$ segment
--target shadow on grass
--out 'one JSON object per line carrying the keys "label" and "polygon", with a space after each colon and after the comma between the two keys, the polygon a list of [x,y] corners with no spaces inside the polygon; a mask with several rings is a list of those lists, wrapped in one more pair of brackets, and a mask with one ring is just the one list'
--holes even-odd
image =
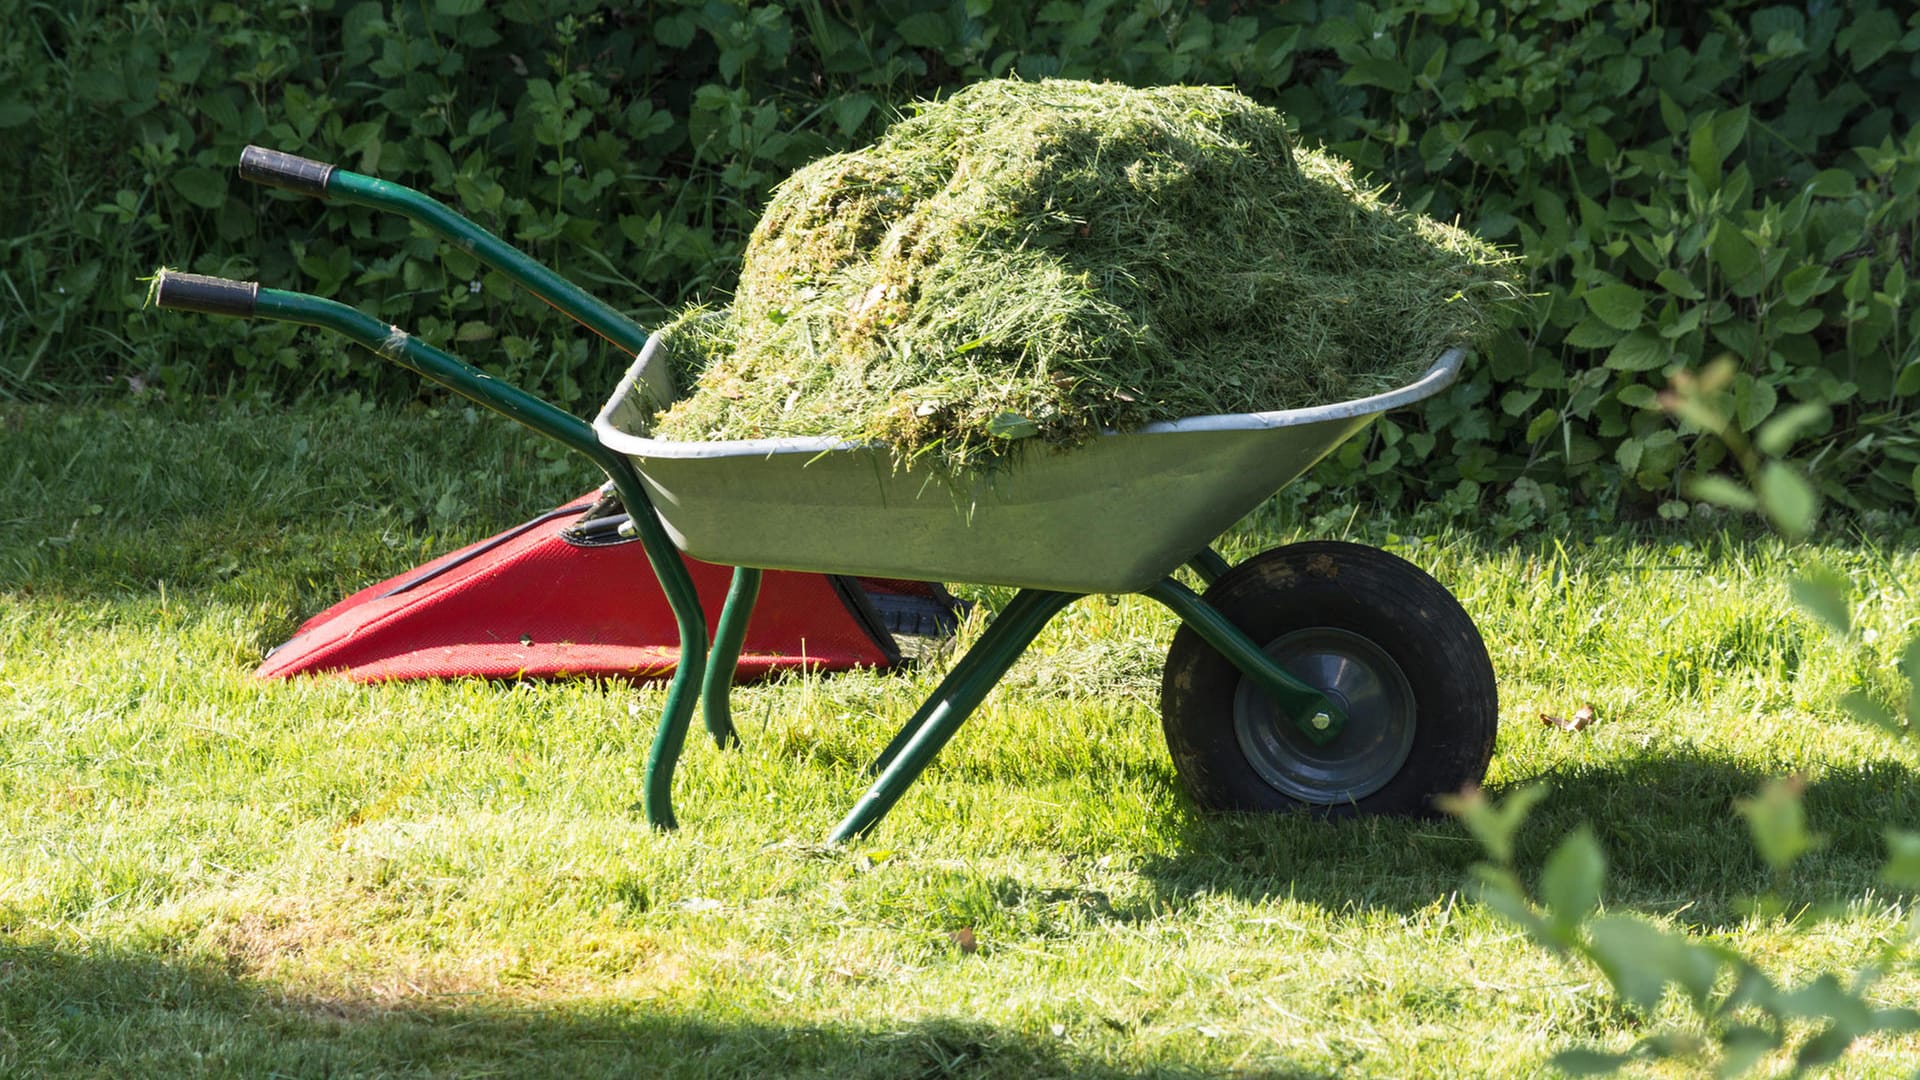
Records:
{"label": "shadow on grass", "polygon": [[[304,996],[237,978],[221,968],[133,951],[75,953],[50,947],[0,944],[0,1074],[11,1076],[338,1076],[697,1077],[1051,1077],[1138,1078],[1206,1075],[1181,1063],[1108,1063],[1074,1047],[1073,1041],[948,1017],[876,1026],[791,1023],[732,1014],[724,1001],[706,1011],[648,1001],[547,1005],[417,1003],[400,1005]],[[1261,1075],[1319,1077],[1325,1073],[1269,1069]]]}
{"label": "shadow on grass", "polygon": [[0,541],[0,589],[84,601],[167,594],[250,597],[277,581],[319,578],[328,597],[514,523],[591,487],[597,474],[583,464],[558,476],[537,454],[538,438],[492,417],[467,418],[467,410],[364,409],[313,399],[286,406],[226,403],[13,407],[0,416]]}
{"label": "shadow on grass", "polygon": [[[1773,883],[1735,803],[1755,793],[1773,776],[1731,759],[1691,752],[1672,756],[1638,758],[1534,779],[1550,788],[1516,839],[1516,863],[1524,879],[1534,880],[1556,843],[1581,824],[1591,828],[1608,857],[1608,903],[1645,911],[1671,913],[1702,929],[1725,930],[1739,923],[1741,900],[1765,892]],[[1195,896],[1224,892],[1249,900],[1286,897],[1336,910],[1376,908],[1405,914],[1443,903],[1460,888],[1483,851],[1459,823],[1443,818],[1427,821],[1372,819],[1325,822],[1307,816],[1205,815],[1188,808],[1180,824],[1178,854],[1152,860],[1143,868],[1164,903],[1176,906]],[[1920,823],[1920,782],[1903,763],[1882,760],[1825,772],[1805,793],[1809,828],[1823,837],[1823,845],[1795,867],[1782,892],[1792,904],[1822,904],[1890,893],[1879,881],[1887,828]]]}

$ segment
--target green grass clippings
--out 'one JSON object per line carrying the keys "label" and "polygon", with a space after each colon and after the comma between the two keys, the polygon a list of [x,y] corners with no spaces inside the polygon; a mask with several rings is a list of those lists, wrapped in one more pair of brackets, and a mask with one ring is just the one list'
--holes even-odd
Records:
{"label": "green grass clippings", "polygon": [[1356,398],[1407,382],[1447,347],[1471,342],[1494,325],[1517,290],[1507,258],[1464,231],[1398,208],[1333,156],[1292,146],[1280,115],[1228,89],[1002,80],[978,83],[896,124],[873,146],[813,162],[781,185],[748,244],[735,301],[719,319],[690,311],[666,330],[687,365],[700,371],[696,390],[661,415],[655,435],[684,440],[822,435],[888,443],[904,461],[926,456],[951,473],[996,466],[1028,439],[1069,446],[1100,432],[1186,416],[1280,409]]}

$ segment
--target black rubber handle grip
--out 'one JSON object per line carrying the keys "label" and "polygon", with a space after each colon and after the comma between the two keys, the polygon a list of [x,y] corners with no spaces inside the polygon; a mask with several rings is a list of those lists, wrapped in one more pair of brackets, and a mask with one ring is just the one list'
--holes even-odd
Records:
{"label": "black rubber handle grip", "polygon": [[336,166],[250,144],[241,153],[238,170],[243,179],[308,195],[323,196]]}
{"label": "black rubber handle grip", "polygon": [[154,303],[161,308],[249,318],[254,314],[259,288],[258,283],[168,271],[162,271],[157,277],[154,293]]}

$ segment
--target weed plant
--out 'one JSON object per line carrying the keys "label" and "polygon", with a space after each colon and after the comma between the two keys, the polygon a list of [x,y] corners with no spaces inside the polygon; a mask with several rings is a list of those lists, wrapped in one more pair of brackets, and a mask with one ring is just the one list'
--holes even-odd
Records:
{"label": "weed plant", "polygon": [[1408,382],[1446,349],[1484,337],[1519,295],[1507,259],[1468,233],[1396,207],[1332,155],[1293,148],[1281,115],[1229,90],[1186,87],[1139,88],[1064,80],[988,80],[920,109],[869,147],[811,163],[777,188],[747,247],[733,304],[716,319],[696,309],[671,326],[684,360],[700,373],[697,389],[661,416],[656,434],[680,440],[822,435],[887,443],[903,461],[928,456],[949,474],[990,466],[1031,438],[1058,446],[1161,419],[1309,406],[1364,396]]}

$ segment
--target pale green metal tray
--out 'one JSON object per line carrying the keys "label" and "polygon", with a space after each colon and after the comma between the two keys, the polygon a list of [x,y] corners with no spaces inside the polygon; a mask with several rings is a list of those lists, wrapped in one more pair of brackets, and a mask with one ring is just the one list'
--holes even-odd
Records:
{"label": "pale green metal tray", "polygon": [[1384,411],[1416,402],[1445,389],[1458,375],[1464,352],[1450,349],[1414,382],[1390,392],[1331,405],[1282,411],[1196,417],[1107,434],[1068,451],[1035,445],[1005,472],[960,483],[921,467],[896,470],[887,448],[820,437],[682,443],[649,437],[653,417],[680,393],[658,335],[651,337],[593,425],[602,443],[631,459],[675,544],[695,558],[719,564],[854,575],[1012,586],[1078,593],[1127,593],[1149,589]]}

